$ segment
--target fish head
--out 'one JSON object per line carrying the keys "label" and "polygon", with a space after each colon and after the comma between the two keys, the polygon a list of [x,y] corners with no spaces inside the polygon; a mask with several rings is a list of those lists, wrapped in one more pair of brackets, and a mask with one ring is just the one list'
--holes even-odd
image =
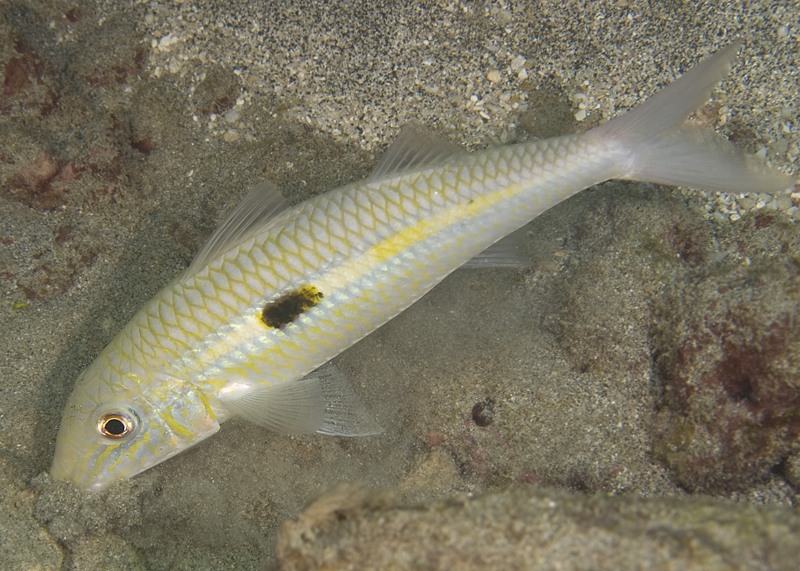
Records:
{"label": "fish head", "polygon": [[115,481],[131,477],[175,455],[219,430],[218,421],[206,398],[197,388],[166,375],[151,371],[123,374],[107,366],[108,359],[102,355],[79,378],[64,411],[56,442],[56,449],[50,473],[53,478],[68,481],[91,492],[100,491]]}

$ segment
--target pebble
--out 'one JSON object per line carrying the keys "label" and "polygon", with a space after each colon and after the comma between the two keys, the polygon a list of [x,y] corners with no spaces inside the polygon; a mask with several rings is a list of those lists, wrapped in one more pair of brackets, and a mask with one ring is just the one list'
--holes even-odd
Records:
{"label": "pebble", "polygon": [[501,75],[498,69],[491,69],[487,74],[487,78],[490,82],[494,83],[498,83],[501,79]]}
{"label": "pebble", "polygon": [[775,201],[779,210],[783,211],[787,211],[794,206],[793,199],[788,195],[784,194],[776,197]]}
{"label": "pebble", "polygon": [[228,123],[232,124],[236,122],[240,117],[240,110],[237,106],[223,115],[224,120]]}
{"label": "pebble", "polygon": [[515,57],[512,61],[510,65],[512,70],[516,72],[523,68],[523,67],[526,62],[526,58],[520,55]]}
{"label": "pebble", "polygon": [[756,200],[752,196],[748,195],[744,195],[737,199],[738,204],[745,210],[753,210],[756,206]]}
{"label": "pebble", "polygon": [[169,66],[169,70],[171,74],[177,74],[181,70],[183,63],[181,60],[176,57],[172,57],[170,61]]}

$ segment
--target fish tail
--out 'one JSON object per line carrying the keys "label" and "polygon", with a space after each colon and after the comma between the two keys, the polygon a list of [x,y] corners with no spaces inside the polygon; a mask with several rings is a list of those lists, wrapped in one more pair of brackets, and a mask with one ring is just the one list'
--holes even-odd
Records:
{"label": "fish tail", "polygon": [[747,154],[724,137],[709,129],[686,121],[687,117],[708,100],[714,87],[729,73],[733,61],[742,44],[742,40],[737,40],[704,60],[640,105],[592,131],[597,136],[617,147],[624,158],[620,164],[621,172],[616,178],[635,180],[724,192],[755,192],[776,193],[792,186],[792,180],[776,170],[766,168],[756,157]]}

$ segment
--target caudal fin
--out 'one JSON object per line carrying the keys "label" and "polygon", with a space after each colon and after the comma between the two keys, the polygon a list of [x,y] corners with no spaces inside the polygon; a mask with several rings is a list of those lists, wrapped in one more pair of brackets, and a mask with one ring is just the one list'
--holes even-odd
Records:
{"label": "caudal fin", "polygon": [[747,154],[725,138],[711,130],[687,121],[687,117],[709,99],[712,90],[730,71],[731,63],[741,46],[741,40],[737,40],[703,61],[640,105],[592,131],[596,135],[619,144],[628,159],[619,178],[644,181],[724,192],[762,192],[773,193],[789,188],[794,181],[776,170],[766,168],[756,157]]}

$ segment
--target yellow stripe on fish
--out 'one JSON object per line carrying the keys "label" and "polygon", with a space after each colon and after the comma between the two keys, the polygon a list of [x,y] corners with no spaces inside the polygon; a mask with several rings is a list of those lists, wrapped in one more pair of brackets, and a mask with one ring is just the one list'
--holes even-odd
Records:
{"label": "yellow stripe on fish", "polygon": [[287,434],[313,433],[353,436],[376,432],[373,423],[359,405],[344,376],[326,362],[415,302],[451,272],[473,258],[503,247],[495,244],[550,207],[589,186],[615,177],[733,192],[777,192],[791,186],[788,177],[766,170],[723,138],[685,122],[686,117],[705,102],[714,86],[727,74],[740,42],[732,43],[633,110],[586,133],[468,153],[431,137],[415,126],[406,127],[369,178],[328,192],[290,208],[275,189],[263,183],[252,190],[211,236],[188,269],[154,297],[113,340],[79,378],[65,410],[56,445],[51,475],[97,491],[115,480],[133,476],[212,435],[226,419],[236,415]]}

